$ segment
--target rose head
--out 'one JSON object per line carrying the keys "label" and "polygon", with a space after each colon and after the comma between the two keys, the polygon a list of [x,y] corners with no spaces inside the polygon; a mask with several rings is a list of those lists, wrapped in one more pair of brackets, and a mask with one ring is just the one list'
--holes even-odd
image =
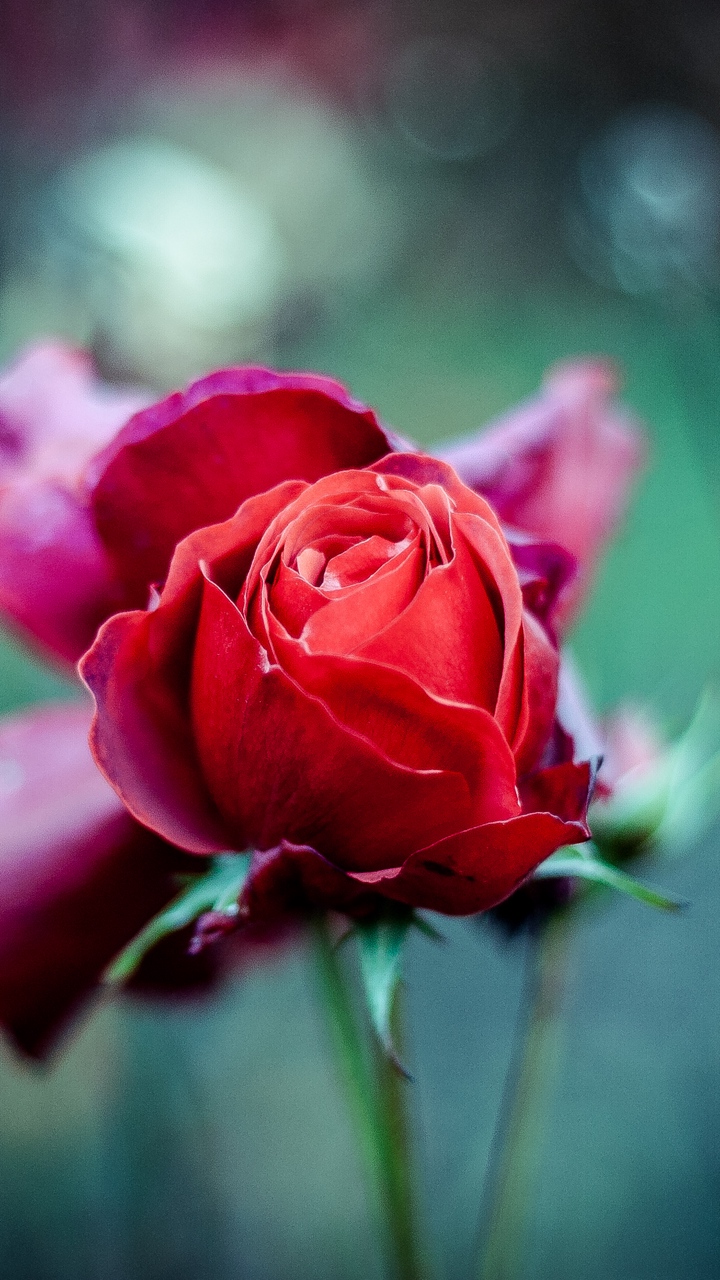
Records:
{"label": "rose head", "polygon": [[82,669],[98,703],[92,743],[99,763],[135,817],[167,839],[195,853],[251,847],[259,851],[245,898],[261,917],[289,866],[310,901],[341,906],[372,893],[451,913],[477,912],[502,899],[558,846],[585,838],[590,766],[568,762],[541,767],[555,724],[559,656],[540,618],[548,612],[547,582],[562,583],[565,570],[548,572],[552,548],[531,548],[523,542],[521,576],[493,510],[445,465],[417,454],[392,454],[363,470],[340,470],[313,483],[291,480],[245,501],[228,521],[196,531],[177,546],[164,589],[151,609],[116,616],[104,626]]}

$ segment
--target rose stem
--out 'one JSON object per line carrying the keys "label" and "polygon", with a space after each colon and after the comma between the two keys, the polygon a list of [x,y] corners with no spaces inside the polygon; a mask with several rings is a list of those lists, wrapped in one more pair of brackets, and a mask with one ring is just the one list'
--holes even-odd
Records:
{"label": "rose stem", "polygon": [[552,916],[529,937],[525,988],[486,1176],[477,1251],[479,1261],[475,1272],[480,1280],[515,1280],[521,1273],[528,1214],[539,1159],[550,1089],[560,1051],[561,1014],[570,944],[574,930],[571,910],[562,911]]}
{"label": "rose stem", "polygon": [[378,1054],[378,1081],[374,1074],[364,1039],[357,1022],[351,988],[324,917],[316,917],[313,929],[322,1000],[332,1037],[337,1063],[344,1082],[371,1191],[376,1216],[382,1222],[388,1275],[395,1280],[422,1280],[423,1274],[415,1242],[413,1198],[407,1123],[403,1092],[408,1086],[384,1055]]}

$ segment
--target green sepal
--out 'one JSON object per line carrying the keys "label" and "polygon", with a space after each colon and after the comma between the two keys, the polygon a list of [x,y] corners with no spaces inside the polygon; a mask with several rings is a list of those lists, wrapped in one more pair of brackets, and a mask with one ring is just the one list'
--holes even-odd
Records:
{"label": "green sepal", "polygon": [[409,931],[415,922],[411,911],[391,910],[370,920],[358,922],[355,928],[359,944],[361,978],[367,1007],[371,1022],[384,1051],[397,1070],[407,1079],[412,1078],[400,1061],[393,1042],[392,1023],[394,1001],[401,974],[403,948]]}
{"label": "green sepal", "polygon": [[535,869],[534,879],[576,877],[623,892],[641,902],[666,911],[679,911],[688,905],[685,901],[674,896],[660,892],[648,886],[591,853],[586,852],[587,848],[570,846],[553,855]]}
{"label": "green sepal", "polygon": [[103,982],[109,985],[121,985],[133,976],[146,954],[165,937],[186,927],[208,911],[231,915],[237,914],[239,897],[248,874],[251,854],[221,854],[211,860],[210,868],[205,872],[189,877],[190,881],[167,907],[150,921],[111,963],[103,974]]}
{"label": "green sepal", "polygon": [[411,925],[424,935],[434,942],[441,944],[445,944],[447,940],[444,934],[426,917],[414,912],[410,921]]}

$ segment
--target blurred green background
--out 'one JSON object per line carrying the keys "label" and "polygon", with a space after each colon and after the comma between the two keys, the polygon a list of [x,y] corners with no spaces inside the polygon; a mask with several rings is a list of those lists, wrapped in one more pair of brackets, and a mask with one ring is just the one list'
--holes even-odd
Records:
{"label": "blurred green background", "polygon": [[[553,360],[586,353],[610,355],[624,371],[626,400],[647,425],[650,458],[624,527],[606,558],[573,645],[599,710],[629,699],[647,705],[670,735],[685,726],[702,686],[718,678],[720,627],[720,276],[717,249],[720,220],[720,100],[712,57],[720,32],[708,6],[661,7],[650,31],[639,7],[497,4],[490,7],[287,5],[51,5],[33,17],[9,2],[0,21],[2,211],[0,350],[8,359],[25,339],[55,331],[90,346],[107,377],[165,388],[223,361],[256,360],[332,373],[398,430],[425,444],[472,429],[532,393]],[[46,1069],[30,1068],[4,1049],[0,1066],[0,1275],[17,1280],[286,1280],[380,1276],[380,1265],[350,1125],[332,1063],[309,951],[300,942],[237,977],[211,1000],[160,1006],[133,1000],[101,1003]],[[677,919],[607,896],[587,915],[574,942],[564,1030],[539,1162],[524,1273],[528,1280],[710,1280],[720,1269],[718,831],[684,860],[642,871],[693,902]],[[523,942],[510,943],[488,923],[450,921],[445,948],[413,939],[406,968],[412,1092],[427,1230],[439,1278],[467,1278],[485,1167],[522,988]],[[0,648],[0,709],[76,692],[7,637]]]}

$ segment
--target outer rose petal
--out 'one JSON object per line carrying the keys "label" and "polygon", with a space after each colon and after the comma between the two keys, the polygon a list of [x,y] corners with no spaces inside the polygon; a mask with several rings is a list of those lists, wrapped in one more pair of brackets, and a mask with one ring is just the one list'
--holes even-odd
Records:
{"label": "outer rose petal", "polygon": [[304,914],[307,910],[328,908],[353,914],[364,914],[378,904],[379,896],[307,846],[298,846],[284,841],[277,848],[254,854],[249,875],[242,893],[241,903],[251,921],[272,921],[296,914]]}
{"label": "outer rose petal", "polygon": [[326,378],[247,368],[217,372],[137,415],[89,468],[87,479],[98,529],[122,579],[140,607],[145,604],[148,583],[164,579],[175,545],[191,531],[229,518],[245,499],[292,478],[312,482],[335,471],[369,465],[389,451],[391,444],[372,413],[350,398],[342,387]]}
{"label": "outer rose petal", "polygon": [[612,369],[599,361],[561,364],[551,371],[539,396],[482,431],[461,441],[440,444],[437,453],[454,467],[468,485],[487,496],[504,522],[567,548],[580,562],[580,575],[562,603],[560,622],[566,624],[572,619],[587,588],[593,566],[624,510],[628,491],[643,459],[642,439],[635,422],[612,402],[618,384]]}
{"label": "outer rose petal", "polygon": [[523,620],[522,645],[522,661],[524,676],[522,687],[522,705],[517,727],[511,743],[514,750],[519,776],[535,767],[550,738],[555,722],[558,688],[559,658],[545,631],[532,615],[526,611]]}
{"label": "outer rose petal", "polygon": [[587,765],[545,771],[544,797],[559,805],[562,818],[548,812],[527,813],[509,821],[491,823],[460,833],[411,855],[401,867],[365,873],[345,873],[310,848],[283,843],[276,848],[255,856],[241,900],[249,920],[261,922],[275,920],[293,912],[331,908],[359,917],[377,908],[378,898],[389,897],[415,906],[456,915],[472,914],[491,908],[511,894],[523,882],[538,863],[564,844],[587,838],[586,811],[592,776]]}
{"label": "outer rose petal", "polygon": [[95,643],[80,665],[80,673],[95,696],[96,710],[90,741],[97,763],[137,819],[182,847],[196,853],[210,853],[233,847],[231,837],[209,794],[199,768],[187,706],[187,692],[192,662],[193,640],[202,591],[201,558],[222,575],[223,566],[245,573],[259,538],[274,516],[305,486],[291,482],[247,501],[234,519],[199,531],[179,545],[158,607],[152,612],[138,611],[113,617],[100,630]]}
{"label": "outer rose petal", "polygon": [[588,766],[569,766],[584,771],[584,783],[578,778],[576,788],[571,788],[566,778],[563,790],[571,803],[582,803],[564,819],[549,812],[531,812],[505,822],[492,823],[463,832],[415,853],[401,866],[387,872],[354,875],[355,879],[383,894],[412,905],[453,915],[471,914],[487,910],[507,898],[527,877],[538,864],[563,845],[586,840],[589,834],[585,819],[590,783]]}
{"label": "outer rose petal", "polygon": [[28,710],[0,722],[0,1021],[27,1052],[40,1055],[72,1011],[93,988],[107,964],[178,889],[171,871],[182,864],[182,857],[132,820],[95,766],[86,743],[91,713],[88,705],[59,704]]}

